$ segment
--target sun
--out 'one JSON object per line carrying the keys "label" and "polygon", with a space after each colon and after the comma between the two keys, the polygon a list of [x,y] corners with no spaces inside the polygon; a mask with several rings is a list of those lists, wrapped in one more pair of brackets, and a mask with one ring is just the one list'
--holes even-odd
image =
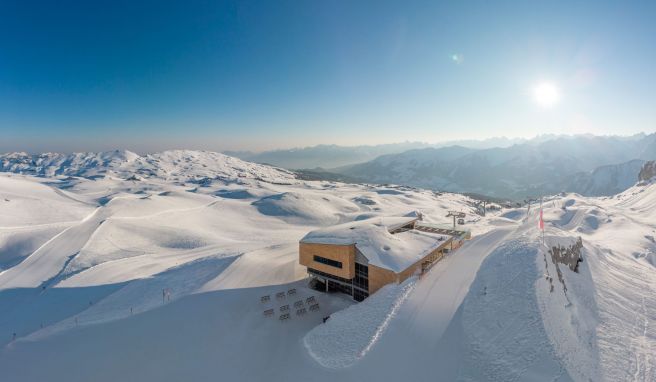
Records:
{"label": "sun", "polygon": [[540,106],[544,108],[548,108],[553,106],[559,102],[560,98],[560,93],[558,87],[554,84],[550,82],[541,82],[534,88],[533,93],[534,99],[536,103]]}

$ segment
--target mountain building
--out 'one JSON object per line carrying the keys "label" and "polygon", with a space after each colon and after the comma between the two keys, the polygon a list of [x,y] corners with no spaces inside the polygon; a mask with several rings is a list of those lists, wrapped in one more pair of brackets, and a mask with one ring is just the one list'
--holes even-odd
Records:
{"label": "mountain building", "polygon": [[299,263],[306,267],[314,287],[327,291],[338,291],[350,295],[355,301],[361,301],[385,285],[402,282],[412,275],[420,275],[441,259],[447,253],[461,246],[463,242],[471,237],[470,231],[425,223],[421,214],[415,212],[406,216],[374,218],[347,223],[310,232],[299,242]]}

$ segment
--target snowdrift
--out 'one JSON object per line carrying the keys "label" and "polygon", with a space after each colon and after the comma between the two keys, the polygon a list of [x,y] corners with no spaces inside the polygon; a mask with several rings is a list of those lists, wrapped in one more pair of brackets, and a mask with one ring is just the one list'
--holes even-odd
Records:
{"label": "snowdrift", "polygon": [[386,328],[414,287],[416,279],[410,278],[400,285],[389,285],[384,287],[370,298],[358,304],[352,306],[331,316],[327,322],[314,328],[303,339],[304,345],[314,360],[324,367],[335,369],[341,369],[352,365],[365,356],[375,345],[379,338],[383,335]]}

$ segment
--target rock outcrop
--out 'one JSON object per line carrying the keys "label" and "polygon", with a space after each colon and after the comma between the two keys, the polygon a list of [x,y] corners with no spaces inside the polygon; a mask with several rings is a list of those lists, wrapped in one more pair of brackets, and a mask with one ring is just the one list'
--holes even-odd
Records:
{"label": "rock outcrop", "polygon": [[642,182],[646,182],[653,179],[656,179],[656,161],[649,161],[644,164],[639,174],[639,181]]}

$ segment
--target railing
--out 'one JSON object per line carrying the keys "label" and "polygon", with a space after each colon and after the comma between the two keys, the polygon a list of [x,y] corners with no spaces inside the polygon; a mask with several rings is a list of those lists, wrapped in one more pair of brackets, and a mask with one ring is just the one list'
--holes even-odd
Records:
{"label": "railing", "polygon": [[470,230],[455,229],[451,226],[426,223],[422,222],[423,223],[416,223],[415,228],[416,229],[421,231],[444,234],[456,237],[461,240],[466,238],[470,234]]}

